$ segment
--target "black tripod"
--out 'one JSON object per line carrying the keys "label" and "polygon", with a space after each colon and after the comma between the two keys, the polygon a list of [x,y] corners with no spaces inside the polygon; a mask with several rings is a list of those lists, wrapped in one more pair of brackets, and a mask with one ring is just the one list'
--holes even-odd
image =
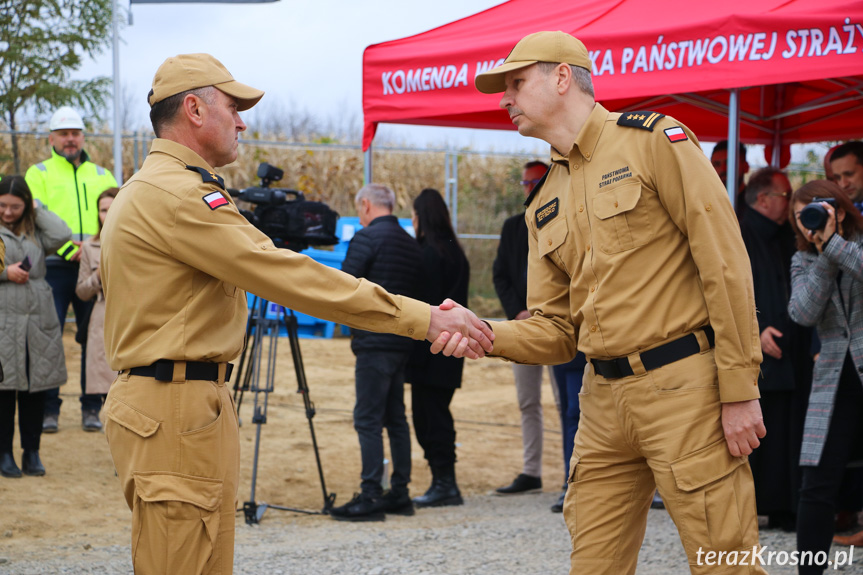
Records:
{"label": "black tripod", "polygon": [[[297,318],[292,311],[280,305],[275,319],[268,319],[265,314],[270,302],[254,295],[247,325],[246,344],[241,355],[234,387],[234,398],[237,406],[238,416],[244,392],[248,390],[255,393],[254,411],[252,423],[257,425],[251,485],[250,499],[242,505],[247,525],[259,523],[267,508],[311,514],[327,514],[333,505],[336,495],[327,493],[313,422],[315,408],[310,398],[299,343]],[[284,321],[288,335],[298,384],[297,393],[302,395],[311,435],[323,497],[324,505],[322,511],[312,511],[256,502],[255,497],[261,430],[261,426],[267,422],[267,411],[269,395],[274,389],[277,347],[280,318]],[[269,342],[263,384],[260,383],[263,366],[263,341],[266,336]]]}

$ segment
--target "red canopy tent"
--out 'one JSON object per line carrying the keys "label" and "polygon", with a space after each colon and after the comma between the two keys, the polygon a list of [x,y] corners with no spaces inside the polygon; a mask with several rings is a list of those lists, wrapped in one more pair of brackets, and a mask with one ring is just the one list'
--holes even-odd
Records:
{"label": "red canopy tent", "polygon": [[[707,3],[678,0],[586,0],[576,3],[557,0],[511,0],[493,8],[414,36],[370,46],[364,51],[364,149],[369,149],[379,122],[501,129],[514,129],[506,113],[498,108],[499,95],[480,94],[473,85],[474,75],[501,63],[515,43],[526,34],[541,30],[564,30],[583,40],[591,54],[597,99],[612,111],[655,109],[687,124],[702,140],[718,140],[729,136],[729,111],[733,120],[739,108],[741,141],[771,145],[855,138],[863,135],[863,3],[859,0],[729,0]],[[732,137],[737,124],[732,121]]]}

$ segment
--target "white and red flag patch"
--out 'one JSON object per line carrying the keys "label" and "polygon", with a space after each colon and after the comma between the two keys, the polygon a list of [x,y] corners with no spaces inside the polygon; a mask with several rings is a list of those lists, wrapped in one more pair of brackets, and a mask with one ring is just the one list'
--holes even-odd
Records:
{"label": "white and red flag patch", "polygon": [[212,211],[219,207],[228,204],[228,202],[223,195],[219,192],[213,192],[206,195],[202,198],[205,203],[209,206]]}
{"label": "white and red flag patch", "polygon": [[674,127],[663,130],[670,141],[674,143],[675,142],[684,141],[688,139],[688,138],[684,130],[680,127]]}

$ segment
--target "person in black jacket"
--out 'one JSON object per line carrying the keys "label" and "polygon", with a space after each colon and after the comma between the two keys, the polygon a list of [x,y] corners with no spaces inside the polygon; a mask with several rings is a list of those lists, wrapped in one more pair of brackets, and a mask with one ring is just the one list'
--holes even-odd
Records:
{"label": "person in black jacket", "polygon": [[800,473],[798,465],[805,412],[813,365],[809,354],[810,330],[794,323],[787,312],[791,288],[790,269],[792,256],[796,250],[793,230],[788,223],[788,205],[792,187],[786,175],[776,168],[767,167],[759,170],[750,177],[744,196],[746,204],[741,221],[741,233],[750,259],[763,359],[758,384],[761,395],[761,405],[765,426],[771,431],[762,440],[759,448],[749,456],[755,487],[758,514],[768,516],[768,527],[794,531]]}
{"label": "person in black jacket", "polygon": [[[509,495],[539,491],[542,487],[543,416],[541,400],[541,391],[544,366],[512,364],[518,403],[521,416],[521,426],[523,450],[522,470],[511,484],[496,489],[496,494]],[[518,320],[529,318],[531,314],[527,309],[528,231],[524,214],[520,213],[507,219],[503,226],[496,258],[493,264],[493,280],[496,291],[508,320]],[[544,162],[532,161],[524,165],[521,184],[527,198],[549,168]],[[559,405],[560,394],[550,367],[548,371],[556,401]],[[577,408],[577,391],[574,400]]]}
{"label": "person in black jacket", "polygon": [[[461,386],[463,364],[464,360],[430,353],[430,342],[412,342],[414,347],[408,367],[407,379],[412,385],[412,408],[415,433],[432,472],[432,483],[424,495],[414,498],[414,504],[418,507],[461,505],[463,501],[455,479],[455,444],[456,434],[450,406],[455,390]],[[470,268],[468,261],[457,239],[451,224],[449,212],[439,191],[425,188],[416,198],[413,205],[413,223],[417,239],[422,249],[422,291],[418,298],[429,303],[442,301],[448,298],[467,307]]]}
{"label": "person in black jacket", "polygon": [[[414,512],[408,489],[411,470],[411,439],[405,411],[404,396],[405,367],[412,349],[412,340],[395,335],[353,330],[352,349],[356,357],[355,376],[356,400],[354,411],[354,425],[359,437],[362,464],[361,479],[361,492],[345,505],[331,509],[330,514],[335,519],[356,521],[383,520],[386,512],[410,515]],[[391,189],[379,184],[369,184],[360,189],[355,200],[362,228],[352,239],[342,265],[342,271],[378,284],[391,293],[415,297],[419,295],[422,255],[419,245],[401,226],[392,213],[396,197]],[[384,471],[384,452],[382,432],[385,426],[388,433],[392,463],[391,489],[384,495],[381,483]]]}

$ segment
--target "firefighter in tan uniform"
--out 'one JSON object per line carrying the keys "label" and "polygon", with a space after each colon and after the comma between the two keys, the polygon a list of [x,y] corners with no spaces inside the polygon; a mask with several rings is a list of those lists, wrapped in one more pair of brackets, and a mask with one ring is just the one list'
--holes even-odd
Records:
{"label": "firefighter in tan uniform", "polygon": [[562,32],[542,32],[522,38],[502,65],[476,78],[476,88],[485,93],[503,92],[501,102],[521,134],[550,142],[552,167],[527,202],[526,217],[530,235],[528,304],[532,319],[492,324],[496,336],[493,353],[520,363],[553,364],[570,360],[579,349],[591,359],[580,398],[582,414],[576,438],[564,511],[572,540],[571,573],[634,574],[654,488],[658,488],[680,534],[693,573],[765,573],[752,551],[759,549],[754,489],[746,457],[764,435],[756,383],[761,356],[749,264],[736,219],[720,181],[688,128],[656,112],[610,113],[594,100],[588,52],[580,41]]}
{"label": "firefighter in tan uniform", "polygon": [[106,400],[106,433],[127,502],[133,512],[132,553],[136,575],[231,574],[239,456],[238,424],[229,389],[230,363],[241,352],[247,315],[246,290],[302,312],[366,330],[390,332],[416,339],[446,337],[455,331],[466,355],[477,358],[491,348],[492,331],[463,307],[448,311],[386,292],[379,286],[321,265],[302,255],[281,249],[240,215],[214,169],[236,160],[238,133],[246,129],[237,112],[253,107],[264,93],[235,81],[221,63],[205,53],[168,58],[156,73],[149,99],[156,138],[141,170],[120,191],[102,233],[102,276],[106,300],[105,341],[111,368],[121,371]]}

